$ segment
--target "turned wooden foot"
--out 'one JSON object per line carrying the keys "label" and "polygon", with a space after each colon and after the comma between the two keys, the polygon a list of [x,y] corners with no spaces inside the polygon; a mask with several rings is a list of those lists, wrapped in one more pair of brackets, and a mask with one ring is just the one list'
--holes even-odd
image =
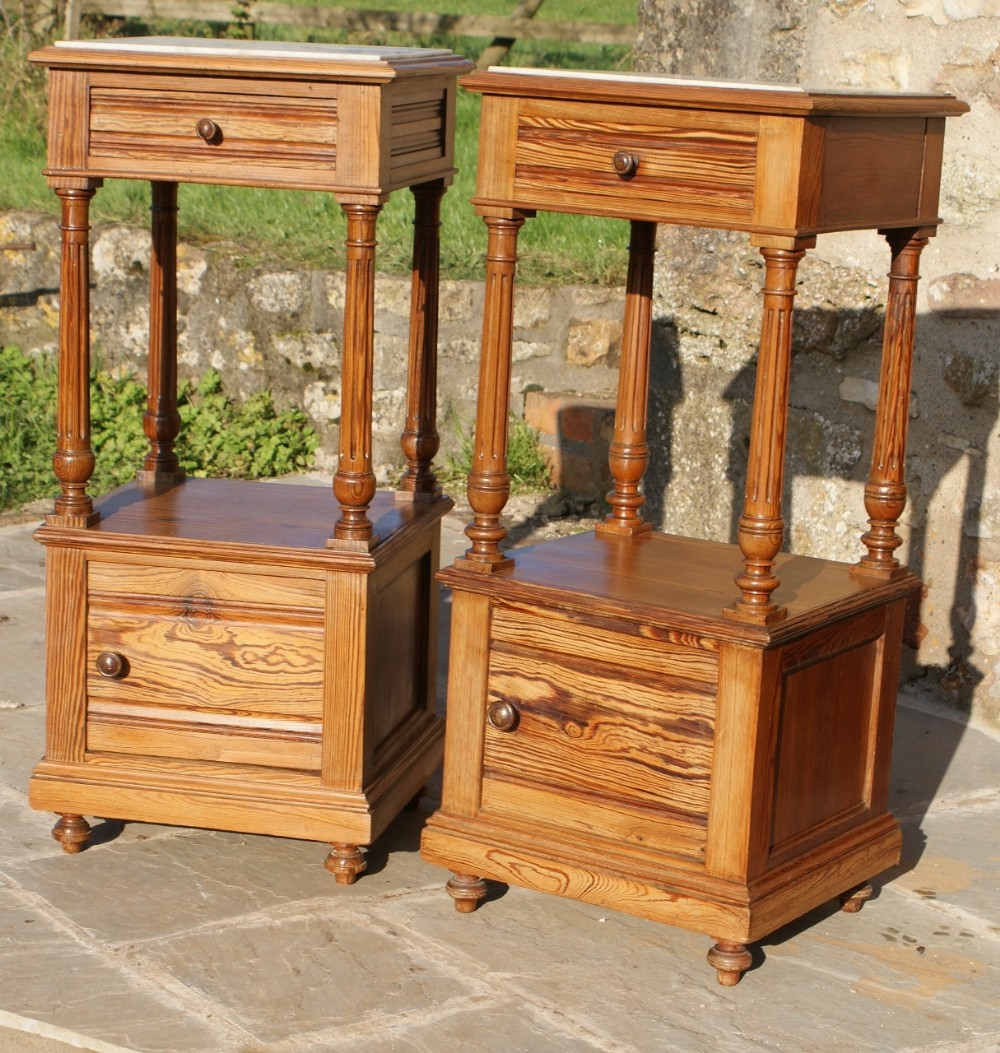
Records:
{"label": "turned wooden foot", "polygon": [[456,910],[463,913],[470,913],[476,910],[481,900],[485,898],[487,891],[487,884],[482,878],[472,875],[456,873],[448,882],[446,887],[447,891],[453,898]]}
{"label": "turned wooden foot", "polygon": [[365,857],[358,845],[349,843],[333,843],[329,854],[324,864],[326,869],[334,874],[338,884],[347,885],[353,884],[357,879],[358,875],[365,871],[367,865]]}
{"label": "turned wooden foot", "polygon": [[60,842],[65,852],[71,854],[79,853],[85,846],[90,839],[92,830],[88,822],[80,815],[68,814],[62,814],[52,830],[52,836]]}
{"label": "turned wooden foot", "polygon": [[710,950],[707,955],[707,959],[710,965],[716,969],[718,981],[722,986],[734,986],[739,983],[743,973],[752,965],[752,958],[745,944],[726,941],[719,941]]}
{"label": "turned wooden foot", "polygon": [[856,913],[860,911],[866,901],[872,897],[873,893],[873,888],[871,884],[867,882],[844,893],[840,897],[841,908],[844,912],[851,913]]}

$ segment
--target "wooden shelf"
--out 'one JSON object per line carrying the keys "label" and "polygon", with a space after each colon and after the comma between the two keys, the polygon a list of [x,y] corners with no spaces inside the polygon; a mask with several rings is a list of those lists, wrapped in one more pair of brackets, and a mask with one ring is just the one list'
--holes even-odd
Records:
{"label": "wooden shelf", "polygon": [[912,575],[881,581],[852,574],[850,564],[798,555],[778,554],[774,568],[780,584],[775,594],[789,612],[785,621],[769,626],[737,623],[721,614],[739,595],[733,579],[741,567],[742,553],[736,545],[652,532],[633,539],[587,532],[518,549],[510,571],[490,577],[472,576],[456,568],[445,568],[440,575],[442,582],[469,592],[542,602],[542,596],[556,608],[602,609],[613,615],[630,614],[652,624],[667,623],[679,629],[698,631],[708,629],[722,638],[750,640],[763,644],[781,643],[837,616],[878,605],[913,591],[915,579]]}

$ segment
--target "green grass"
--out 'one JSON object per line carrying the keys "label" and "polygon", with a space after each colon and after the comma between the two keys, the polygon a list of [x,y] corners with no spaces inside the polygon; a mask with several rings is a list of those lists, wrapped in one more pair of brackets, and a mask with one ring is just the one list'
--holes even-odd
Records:
{"label": "green grass", "polygon": [[[179,236],[195,244],[221,240],[239,244],[249,265],[264,260],[342,268],[345,219],[331,195],[314,192],[184,185],[179,190]],[[0,183],[0,209],[38,209],[56,212],[56,200],[41,174],[45,152],[44,78],[26,62],[27,51],[45,40],[18,38],[15,27],[4,30],[0,66],[8,91],[0,118],[0,145],[4,158],[4,178]],[[519,272],[522,283],[620,283],[625,269],[628,225],[622,221],[541,213],[524,226]],[[456,119],[456,181],[443,200],[442,273],[450,279],[482,277],[486,230],[469,203],[475,187],[480,100],[477,94],[459,91]],[[623,47],[525,40],[515,44],[507,60],[510,65],[569,68],[629,69],[630,55]],[[256,36],[261,39],[305,39],[319,42],[446,47],[475,59],[488,43],[488,39],[444,36],[416,40],[396,34],[349,39],[342,33],[259,25]],[[386,204],[378,224],[378,267],[392,273],[408,273],[412,198],[408,193],[395,193]],[[94,198],[92,221],[145,225],[148,221],[148,186],[137,181],[107,180]],[[506,14],[513,10],[515,0],[346,0],[345,6],[453,13]],[[595,0],[546,0],[537,18],[633,22],[636,4],[609,4]],[[99,25],[87,21],[84,35],[166,33],[207,36],[225,28],[199,23]]]}
{"label": "green grass", "polygon": [[[501,16],[510,14],[516,6],[516,0],[416,0],[337,0],[332,6],[354,9],[373,9],[411,12],[415,11],[464,15]],[[602,0],[545,0],[534,18],[539,21],[581,21],[617,24],[635,24],[637,15],[637,3]],[[289,0],[289,2],[312,6],[315,0]]]}

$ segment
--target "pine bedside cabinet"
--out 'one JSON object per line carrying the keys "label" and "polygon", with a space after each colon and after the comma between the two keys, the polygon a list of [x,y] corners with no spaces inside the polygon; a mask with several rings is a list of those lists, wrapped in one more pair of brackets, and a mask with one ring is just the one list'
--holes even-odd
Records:
{"label": "pine bedside cabinet", "polygon": [[[899,859],[900,833],[886,805],[904,609],[920,584],[894,556],[906,493],[903,476],[918,257],[936,226],[944,119],[968,108],[950,96],[872,94],[537,70],[495,69],[466,77],[462,85],[484,94],[476,204],[488,230],[486,292],[467,552],[440,576],[454,590],[443,801],[422,835],[423,856],[455,872],[448,888],[459,911],[474,911],[489,878],[576,898],[705,933],[716,941],[708,956],[721,984],[734,985],[752,962],[748,945],[837,895],[851,911],[870,893],[867,880]],[[607,517],[594,531],[505,555],[499,518],[507,497],[506,451],[516,247],[519,228],[539,209],[630,220],[631,237]],[[764,260],[763,313],[745,497],[736,546],[657,533],[642,518],[654,247],[657,222],[746,231]],[[885,234],[891,253],[882,374],[866,506],[870,524],[857,565],[782,554],[781,506],[796,267],[819,233],[874,228]]]}
{"label": "pine bedside cabinet", "polygon": [[[352,883],[365,865],[362,851],[417,793],[439,762],[443,732],[435,712],[436,570],[441,518],[450,506],[433,476],[440,200],[453,175],[454,85],[473,64],[446,50],[360,48],[156,37],[54,44],[30,56],[50,72],[50,123],[46,177],[60,199],[62,240],[58,440],[54,464],[61,491],[37,536],[47,550],[47,727],[45,755],[30,779],[30,804],[61,816],[52,833],[73,853],[91,836],[87,815],[314,839],[333,844],[326,864],[340,883]],[[331,192],[347,216],[347,267],[339,466],[331,493],[324,487],[183,478],[174,446],[180,427],[176,401],[176,216],[180,181]],[[86,490],[95,463],[89,437],[89,203],[106,177],[151,182],[152,226],[148,408],[143,421],[150,449],[134,482],[95,504]],[[407,408],[401,443],[407,466],[397,494],[377,493],[371,455],[376,219],[390,192],[409,187],[416,198]]]}

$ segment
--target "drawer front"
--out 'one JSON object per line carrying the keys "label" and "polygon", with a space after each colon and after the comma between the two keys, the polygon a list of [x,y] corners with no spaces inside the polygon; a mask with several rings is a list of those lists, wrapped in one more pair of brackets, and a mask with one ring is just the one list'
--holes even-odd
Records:
{"label": "drawer front", "polygon": [[[250,94],[217,90],[139,90],[130,86],[93,86],[90,91],[89,160],[94,168],[131,174],[153,173],[159,167],[181,179],[224,179],[230,182],[255,181],[247,178],[255,167],[290,170],[323,170],[333,176],[337,158],[337,112],[335,99]],[[246,167],[241,180],[240,165]]]}
{"label": "drawer front", "polygon": [[725,227],[743,225],[751,221],[754,201],[759,118],[753,115],[697,113],[622,106],[556,103],[528,99],[522,102],[518,117],[513,193],[517,202],[526,207]]}
{"label": "drawer front", "polygon": [[[644,639],[641,626],[623,630],[574,622],[573,618],[500,607],[494,612],[483,763],[482,810],[513,820],[524,820],[634,844],[643,844],[699,859],[704,851],[712,759],[717,663],[713,651]],[[515,726],[503,730],[503,717],[514,710]]]}
{"label": "drawer front", "polygon": [[110,702],[167,706],[220,713],[319,719],[322,713],[324,649],[324,628],[320,594],[323,580],[197,569],[178,569],[92,563],[89,576],[87,666],[88,698]]}

